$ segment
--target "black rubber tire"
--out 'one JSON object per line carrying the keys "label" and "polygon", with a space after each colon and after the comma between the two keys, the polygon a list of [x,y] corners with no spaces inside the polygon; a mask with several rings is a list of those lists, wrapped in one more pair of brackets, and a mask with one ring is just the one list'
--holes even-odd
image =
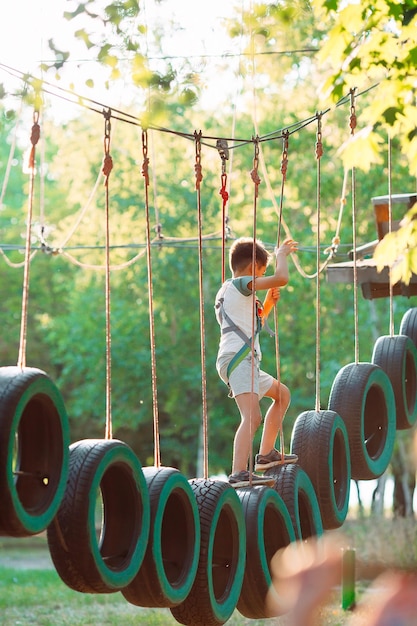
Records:
{"label": "black rubber tire", "polygon": [[409,429],[416,423],[417,417],[417,348],[409,336],[399,335],[379,337],[375,344],[371,360],[385,371],[391,382],[394,391],[396,410],[396,426],[397,430]]}
{"label": "black rubber tire", "polygon": [[297,540],[304,540],[314,536],[321,536],[323,533],[323,527],[318,500],[312,483],[305,471],[297,464],[288,464],[274,467],[266,470],[265,474],[269,476],[274,476],[276,480],[274,487],[282,498],[288,509],[293,526],[295,534]]}
{"label": "black rubber tire", "polygon": [[[149,494],[140,463],[130,447],[118,440],[92,440],[80,441],[70,446],[69,476],[62,504],[54,521],[48,528],[47,537],[52,560],[59,575],[66,584],[77,591],[89,593],[109,593],[120,590],[130,583],[136,575],[143,560],[149,535],[150,519]],[[100,494],[102,503],[100,537],[97,532],[97,498]]]}
{"label": "black rubber tire", "polygon": [[417,308],[410,308],[404,315],[401,321],[399,332],[399,334],[408,336],[413,342],[417,348]]}
{"label": "black rubber tire", "polygon": [[350,491],[351,473],[350,453],[347,429],[341,417],[333,411],[328,410],[320,411],[311,410],[304,412],[298,416],[294,424],[291,440],[291,452],[298,455],[298,464],[307,473],[314,487],[318,500],[324,529],[332,529],[340,527],[345,520],[348,512]]}
{"label": "black rubber tire", "polygon": [[200,551],[200,520],[196,499],[188,481],[177,469],[166,467],[147,467],[143,470],[147,483],[150,497],[151,519],[149,541],[143,562],[138,573],[131,583],[122,590],[122,594],[132,605],[151,607],[173,607],[184,601],[190,591],[196,575]]}
{"label": "black rubber tire", "polygon": [[241,614],[250,619],[261,619],[274,616],[268,612],[266,604],[267,594],[272,584],[271,569],[271,560],[277,551],[287,546],[296,539],[292,522],[287,508],[278,492],[268,487],[238,488],[237,493],[241,501],[246,525],[246,565],[242,588],[237,607]]}
{"label": "black rubber tire", "polygon": [[328,408],[341,416],[347,428],[351,458],[351,466],[352,480],[367,480],[376,478],[383,474],[388,466],[392,454],[396,430],[396,415],[394,394],[390,380],[381,367],[371,363],[352,363],[343,367],[337,374],[332,386],[330,394]]}
{"label": "black rubber tire", "polygon": [[0,534],[18,537],[30,536],[44,531],[56,514],[64,493],[68,470],[69,423],[62,396],[55,385],[44,371],[34,368],[20,368],[11,366],[0,368]]}
{"label": "black rubber tire", "polygon": [[179,623],[195,626],[220,626],[230,618],[237,605],[242,587],[245,565],[245,555],[246,537],[245,522],[242,507],[237,493],[228,483],[203,479],[193,479],[190,483],[195,495],[200,516],[201,532],[201,542],[199,562],[195,580],[190,593],[183,603],[170,609],[173,616]]}

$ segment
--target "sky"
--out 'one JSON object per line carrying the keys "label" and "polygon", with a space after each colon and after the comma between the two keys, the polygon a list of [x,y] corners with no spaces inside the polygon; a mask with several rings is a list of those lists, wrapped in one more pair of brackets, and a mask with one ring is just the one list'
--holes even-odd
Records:
{"label": "sky", "polygon": [[[74,24],[63,17],[64,11],[73,10],[77,3],[72,0],[15,0],[11,2],[3,2],[0,11],[0,64],[9,66],[21,72],[28,72],[40,77],[39,62],[52,59],[48,46],[48,41],[51,37],[59,49],[70,49],[72,59],[84,59],[88,55],[85,46],[75,40],[73,36]],[[193,56],[200,55],[220,55],[230,50],[230,42],[222,35],[221,19],[230,15],[234,3],[221,0],[200,1],[192,0],[165,0],[161,3],[151,0],[142,0],[141,5],[149,30],[156,19],[173,17],[184,26],[183,32],[168,39],[165,45],[164,54],[171,55]],[[94,91],[85,86],[83,76],[69,69],[64,73],[59,85],[66,89],[74,80],[77,93],[102,102],[103,98],[117,98],[117,94],[109,94],[100,83],[100,67],[93,68],[96,79]],[[215,68],[217,61],[213,59],[212,72],[207,89],[210,93],[203,96],[210,99],[224,97],[223,92],[226,84],[230,87],[230,81],[219,86],[220,75]],[[19,81],[12,78],[0,65],[0,83],[18,85]],[[116,106],[117,102],[104,101],[110,106]],[[91,63],[85,71],[91,76]],[[54,82],[48,73],[46,80]]]}

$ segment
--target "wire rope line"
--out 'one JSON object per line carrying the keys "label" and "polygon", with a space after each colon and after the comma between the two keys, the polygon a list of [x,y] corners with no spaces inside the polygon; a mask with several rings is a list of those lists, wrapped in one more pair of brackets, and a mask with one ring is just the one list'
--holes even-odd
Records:
{"label": "wire rope line", "polygon": [[112,439],[111,382],[111,296],[110,273],[110,228],[109,224],[110,220],[109,199],[109,179],[113,166],[112,158],[110,153],[111,133],[111,110],[103,112],[105,125],[104,138],[104,154],[102,171],[105,178],[105,239],[106,243],[105,248],[105,305],[106,327],[106,418],[105,439]]}
{"label": "wire rope line", "polygon": [[27,221],[25,258],[24,269],[22,297],[20,338],[17,366],[22,369],[26,367],[26,355],[27,333],[30,272],[31,250],[31,234],[34,196],[34,190],[36,171],[36,147],[39,141],[40,136],[39,115],[39,111],[35,110],[33,114],[33,122],[30,139],[32,146],[30,151],[28,168],[30,173]]}
{"label": "wire rope line", "polygon": [[[37,90],[41,89],[45,93],[66,100],[75,105],[83,107],[102,115],[103,110],[111,110],[112,119],[114,119],[142,127],[142,122],[140,118],[116,108],[79,94],[72,91],[50,83],[38,77],[20,71],[4,64],[0,63],[0,69],[10,74],[15,77],[25,81],[29,86],[32,82],[36,86]],[[194,142],[194,134],[149,124],[146,124],[147,130],[154,130],[176,135]],[[316,117],[313,115],[303,120],[299,120],[289,127],[291,134],[298,131],[315,122]],[[238,138],[234,137],[230,138],[226,137],[226,140],[234,143],[228,148],[233,149],[252,143],[252,138]],[[282,130],[276,130],[263,136],[259,136],[259,143],[273,140],[278,138],[282,138]],[[201,143],[215,149],[218,136],[205,135],[201,134]],[[334,105],[321,112],[323,116],[348,102],[350,96],[348,94],[344,96]],[[356,98],[367,93],[378,86],[378,82],[356,94]],[[207,143],[203,140],[211,141],[214,143]]]}
{"label": "wire rope line", "polygon": [[203,178],[201,160],[201,132],[195,131],[195,164],[194,168],[195,172],[195,184],[197,203],[198,237],[199,284],[199,301],[200,323],[200,341],[201,363],[202,391],[202,411],[203,433],[203,473],[204,479],[208,479],[208,422],[207,399],[206,358],[205,360],[205,327],[204,304],[203,277],[203,257],[202,234],[203,230],[202,217],[201,190],[201,183]]}
{"label": "wire rope line", "polygon": [[151,361],[152,403],[153,409],[154,449],[154,463],[155,467],[160,468],[161,462],[159,424],[158,394],[157,389],[156,347],[155,336],[154,304],[153,293],[153,283],[150,226],[149,189],[149,168],[148,145],[148,134],[146,130],[142,130],[142,152],[143,156],[142,173],[144,180],[145,202],[146,230],[146,240],[147,244],[146,248],[147,256],[148,284],[148,296],[149,318]]}

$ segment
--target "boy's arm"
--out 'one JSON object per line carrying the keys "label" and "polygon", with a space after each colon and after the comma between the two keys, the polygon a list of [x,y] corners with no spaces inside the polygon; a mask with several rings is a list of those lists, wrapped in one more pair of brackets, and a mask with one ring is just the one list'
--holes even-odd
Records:
{"label": "boy's arm", "polygon": [[269,289],[275,287],[279,287],[287,285],[289,278],[287,258],[289,254],[297,251],[298,243],[291,239],[287,239],[281,244],[276,253],[276,261],[274,274],[267,276],[261,276],[256,278],[256,289]]}
{"label": "boy's arm", "polygon": [[275,287],[268,290],[263,304],[263,313],[262,318],[267,319],[271,311],[278,301],[280,297],[280,291],[278,287]]}

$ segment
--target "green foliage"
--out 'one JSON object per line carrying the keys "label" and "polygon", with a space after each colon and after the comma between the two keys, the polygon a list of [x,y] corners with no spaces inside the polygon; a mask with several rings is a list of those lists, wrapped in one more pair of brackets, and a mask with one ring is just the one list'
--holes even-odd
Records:
{"label": "green foliage", "polygon": [[396,231],[386,234],[379,243],[375,251],[374,256],[379,272],[386,266],[391,267],[391,281],[393,285],[400,281],[408,285],[413,274],[417,274],[417,228],[416,223],[417,205],[413,205],[415,206],[407,212],[401,223],[401,227]]}
{"label": "green foliage", "polygon": [[383,127],[392,136],[400,138],[401,149],[408,157],[411,171],[415,173],[417,169],[415,129],[417,124],[415,108],[415,84],[417,73],[415,60],[417,47],[416,29],[417,19],[414,0],[398,3],[385,0],[369,0],[359,3],[329,2],[314,0],[313,6],[322,26],[323,37],[318,60],[328,71],[328,77],[323,87],[323,94],[337,101],[352,88],[361,91],[376,85],[372,99],[365,113],[366,123],[369,127],[369,140],[375,135],[377,126]]}

